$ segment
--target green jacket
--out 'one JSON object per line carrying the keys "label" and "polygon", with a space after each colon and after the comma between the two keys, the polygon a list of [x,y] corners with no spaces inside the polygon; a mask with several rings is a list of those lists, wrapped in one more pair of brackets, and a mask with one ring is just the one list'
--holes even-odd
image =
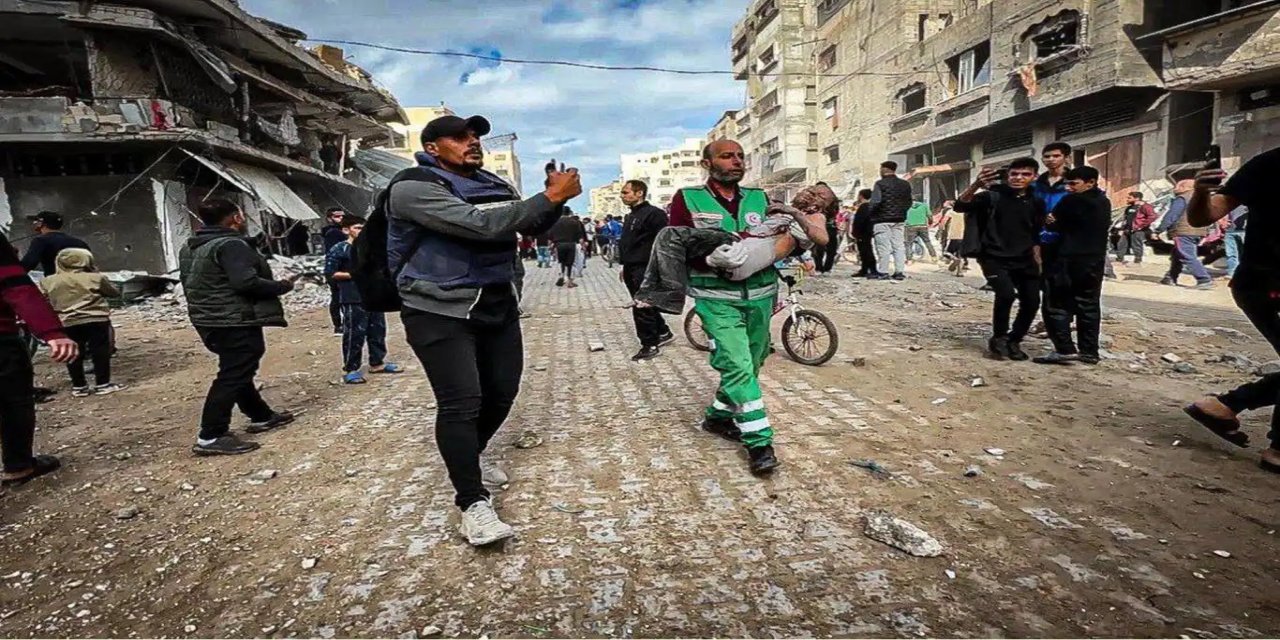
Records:
{"label": "green jacket", "polygon": [[905,224],[908,226],[927,226],[929,220],[930,210],[928,205],[922,202],[913,202],[913,204],[908,210]]}
{"label": "green jacket", "polygon": [[253,249],[243,235],[232,229],[214,227],[199,230],[182,248],[179,255],[180,275],[192,324],[198,327],[243,327],[288,326],[280,296],[292,290],[292,283],[273,280],[270,267],[264,258]]}
{"label": "green jacket", "polygon": [[[694,188],[684,188],[680,192],[686,206],[693,217],[695,229],[715,229],[732,233],[739,233],[761,222],[767,213],[768,199],[763,190],[740,188],[741,201],[737,217],[730,215],[705,186]],[[738,283],[706,272],[695,272],[690,275],[689,293],[693,298],[731,300],[755,300],[775,297],[778,290],[778,275],[776,269],[770,268],[753,275]]]}

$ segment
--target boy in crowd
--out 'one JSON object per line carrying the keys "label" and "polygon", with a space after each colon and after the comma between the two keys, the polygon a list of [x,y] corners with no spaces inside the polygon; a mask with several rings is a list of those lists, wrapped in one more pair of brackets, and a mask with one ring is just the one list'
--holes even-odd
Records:
{"label": "boy in crowd", "polygon": [[[999,171],[989,168],[982,170],[973,184],[957,197],[954,210],[966,215],[966,237],[962,254],[976,257],[989,285],[995,293],[992,324],[993,334],[989,342],[989,354],[993,359],[1023,361],[1030,358],[1021,348],[1021,343],[1036,317],[1040,301],[1041,275],[1039,240],[1045,217],[1043,203],[1033,195],[1030,185],[1037,175],[1039,164],[1034,158],[1025,157],[1012,160],[1002,181]],[[1011,327],[1010,317],[1015,301],[1020,307]]]}
{"label": "boy in crowd", "polygon": [[364,350],[367,342],[371,374],[396,374],[404,371],[397,364],[386,362],[386,322],[384,313],[367,311],[363,308],[359,291],[351,275],[354,261],[352,245],[364,227],[364,220],[354,216],[345,216],[341,223],[346,240],[334,245],[326,255],[325,276],[336,285],[340,304],[343,334],[344,384],[364,384],[366,380],[361,372]]}
{"label": "boy in crowd", "polygon": [[[41,280],[39,286],[59,316],[67,336],[78,344],[80,354],[66,366],[73,383],[73,397],[84,397],[94,394],[104,395],[122,390],[125,386],[111,382],[110,368],[112,352],[109,298],[119,296],[120,292],[106,276],[96,270],[92,253],[86,249],[68,248],[58,252],[56,273]],[[83,360],[87,353],[90,357],[94,368],[95,386],[88,386]]]}
{"label": "boy in crowd", "polygon": [[[1046,327],[1054,346],[1053,352],[1033,360],[1040,364],[1063,364],[1076,361],[1092,364],[1099,363],[1099,339],[1101,316],[1100,300],[1105,269],[1110,221],[1110,202],[1097,185],[1100,173],[1093,167],[1079,167],[1067,171],[1064,177],[1068,194],[1059,201],[1046,219],[1046,229],[1057,235],[1056,251],[1044,260],[1044,277],[1050,284],[1044,312]],[[1078,345],[1072,341],[1071,324],[1073,316],[1077,325]]]}

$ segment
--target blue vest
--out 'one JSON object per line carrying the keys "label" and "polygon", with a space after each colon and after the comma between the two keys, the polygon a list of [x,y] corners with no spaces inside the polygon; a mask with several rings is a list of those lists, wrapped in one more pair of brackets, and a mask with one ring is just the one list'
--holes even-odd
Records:
{"label": "blue vest", "polygon": [[[419,280],[429,282],[445,290],[465,288],[473,289],[491,285],[513,283],[517,246],[516,233],[511,233],[509,238],[487,241],[469,240],[431,231],[412,222],[388,215],[388,266],[392,273],[399,271],[397,283],[402,284],[407,280]],[[414,180],[432,182],[446,187],[456,196],[468,204],[478,205],[519,200],[519,195],[511,185],[489,172],[481,171],[471,177],[460,176],[441,169],[432,157],[418,152],[419,166],[404,170],[393,179],[391,184],[404,180]]]}

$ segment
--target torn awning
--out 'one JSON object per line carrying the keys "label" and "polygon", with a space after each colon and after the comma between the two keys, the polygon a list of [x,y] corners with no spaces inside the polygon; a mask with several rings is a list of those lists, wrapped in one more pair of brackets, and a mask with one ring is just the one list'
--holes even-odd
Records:
{"label": "torn awning", "polygon": [[911,177],[922,177],[932,175],[956,172],[971,169],[973,165],[972,161],[966,161],[919,167],[910,170]]}
{"label": "torn awning", "polygon": [[270,171],[259,167],[232,161],[218,161],[198,155],[187,150],[181,150],[211,170],[228,183],[254,198],[260,207],[275,215],[296,220],[311,220],[320,218],[319,214],[284,183]]}

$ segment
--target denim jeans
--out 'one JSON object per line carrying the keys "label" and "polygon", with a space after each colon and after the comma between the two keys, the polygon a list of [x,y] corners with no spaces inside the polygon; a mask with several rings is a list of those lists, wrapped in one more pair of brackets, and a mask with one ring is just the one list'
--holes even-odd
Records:
{"label": "denim jeans", "polygon": [[[906,250],[905,245],[905,223],[879,223],[874,225],[874,243],[877,256],[877,263],[881,268],[881,272],[892,275],[905,273]],[[891,272],[887,269],[891,257],[895,270]]]}
{"label": "denim jeans", "polygon": [[1224,241],[1224,245],[1226,253],[1228,278],[1233,277],[1239,263],[1240,254],[1243,248],[1245,240],[1245,231],[1241,230],[1230,230],[1225,234]]}
{"label": "denim jeans", "polygon": [[1212,283],[1212,278],[1198,257],[1197,251],[1201,237],[1179,236],[1174,238],[1174,249],[1171,253],[1171,262],[1170,269],[1166,277],[1175,283],[1183,272],[1184,268],[1192,274],[1198,284]]}
{"label": "denim jeans", "polygon": [[363,356],[366,342],[368,346],[370,366],[377,367],[383,365],[387,354],[386,339],[387,326],[384,314],[379,312],[368,312],[359,304],[342,304],[344,372],[348,373],[359,370],[363,364]]}

